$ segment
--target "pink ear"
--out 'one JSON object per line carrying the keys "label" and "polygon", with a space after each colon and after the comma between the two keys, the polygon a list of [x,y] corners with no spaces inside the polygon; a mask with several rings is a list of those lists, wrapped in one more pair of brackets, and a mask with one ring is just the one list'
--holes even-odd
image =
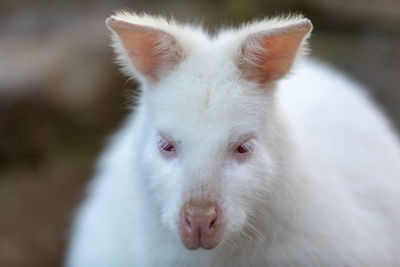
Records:
{"label": "pink ear", "polygon": [[303,20],[288,26],[272,30],[259,32],[249,35],[240,47],[237,65],[245,78],[252,81],[260,83],[264,83],[277,80],[283,77],[290,69],[299,50],[312,28],[311,22],[304,18]]}
{"label": "pink ear", "polygon": [[[133,67],[139,74],[152,81],[157,81],[170,70],[174,68],[182,59],[182,50],[173,36],[166,32],[153,27],[134,24],[120,19],[113,16],[107,19],[106,23],[111,30],[116,34],[123,47],[130,62]],[[117,45],[117,52],[121,53],[118,49]]]}

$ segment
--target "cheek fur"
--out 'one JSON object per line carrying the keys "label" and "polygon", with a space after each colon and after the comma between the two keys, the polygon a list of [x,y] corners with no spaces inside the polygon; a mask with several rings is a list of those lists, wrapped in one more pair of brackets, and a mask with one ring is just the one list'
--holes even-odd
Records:
{"label": "cheek fur", "polygon": [[[237,164],[226,169],[225,173],[224,198],[224,211],[226,215],[226,230],[232,234],[240,231],[249,222],[249,218],[254,216],[255,213],[262,213],[266,211],[259,210],[260,204],[265,204],[264,201],[268,195],[273,195],[275,184],[279,182],[275,174],[273,166],[275,165],[271,160],[267,161],[265,159],[270,157],[266,154],[260,157],[265,160],[252,160],[244,164]],[[269,162],[269,166],[264,166],[266,162]]]}
{"label": "cheek fur", "polygon": [[179,217],[180,207],[181,207],[180,203],[182,203],[181,194],[173,194],[162,204],[161,217],[162,223],[167,226],[170,230],[176,234],[180,233],[179,232]]}
{"label": "cheek fur", "polygon": [[151,177],[150,190],[151,197],[150,197],[155,204],[157,209],[160,213],[161,220],[164,225],[168,227],[172,232],[177,232],[177,219],[179,216],[179,210],[182,202],[181,195],[182,188],[180,187],[181,181],[179,174],[172,174],[169,172],[163,172],[162,174],[158,173]]}
{"label": "cheek fur", "polygon": [[182,189],[180,185],[182,185],[182,173],[180,165],[177,161],[166,160],[161,157],[157,148],[153,150],[147,150],[148,152],[142,159],[146,169],[148,170],[143,179],[142,183],[146,185],[147,197],[160,217],[162,224],[172,231],[177,231],[176,226],[176,218],[178,217],[181,199],[181,193]]}

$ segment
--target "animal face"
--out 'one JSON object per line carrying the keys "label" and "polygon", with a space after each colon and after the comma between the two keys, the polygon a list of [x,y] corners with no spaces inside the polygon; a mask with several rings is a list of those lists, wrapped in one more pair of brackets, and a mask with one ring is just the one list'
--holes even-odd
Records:
{"label": "animal face", "polygon": [[[147,169],[152,170],[152,174],[148,177],[153,193],[157,197],[164,223],[179,234],[185,226],[186,219],[179,215],[188,205],[196,210],[198,206],[211,205],[217,215],[215,232],[209,239],[215,238],[211,244],[216,244],[226,233],[239,231],[252,211],[254,194],[262,194],[259,189],[271,188],[268,179],[272,177],[274,162],[264,141],[269,121],[273,110],[273,92],[263,91],[241,85],[235,73],[231,73],[231,79],[224,77],[226,82],[219,81],[214,85],[209,83],[210,79],[218,80],[217,74],[203,75],[186,72],[183,78],[179,68],[174,73],[161,84],[144,94],[148,126],[152,137],[147,139],[145,154],[149,157],[144,164],[148,164]],[[203,84],[200,80],[195,87],[192,82],[193,76],[206,77]],[[195,216],[198,220],[202,220],[207,210],[200,210]],[[190,248],[198,248],[194,245],[186,245]],[[213,221],[205,221],[209,225]],[[197,246],[203,246],[200,241]],[[210,248],[214,245],[205,246]]]}
{"label": "animal face", "polygon": [[140,107],[144,117],[138,129],[146,134],[140,142],[143,149],[138,166],[146,170],[146,177],[140,177],[159,211],[161,223],[180,238],[184,246],[189,249],[212,249],[223,241],[243,235],[246,228],[252,228],[258,217],[267,215],[266,202],[279,183],[278,155],[279,143],[276,137],[279,126],[276,122],[274,103],[275,82],[288,72],[291,65],[311,27],[310,21],[299,18],[276,23],[279,27],[261,22],[237,31],[226,31],[213,39],[197,29],[181,26],[158,19],[121,14],[108,20],[108,25],[113,31],[117,52],[126,72],[143,82],[143,88],[140,100]]}

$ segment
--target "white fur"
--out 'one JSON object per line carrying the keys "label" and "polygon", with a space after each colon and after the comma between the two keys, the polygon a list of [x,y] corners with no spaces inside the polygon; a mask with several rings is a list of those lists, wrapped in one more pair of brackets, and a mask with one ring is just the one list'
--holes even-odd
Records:
{"label": "white fur", "polygon": [[[277,20],[256,22],[236,30],[223,31],[213,38],[192,27],[181,26],[158,19],[125,14],[126,20],[159,28],[175,36],[185,49],[185,60],[158,83],[149,85],[139,77],[143,84],[136,110],[112,139],[99,163],[96,175],[88,188],[87,197],[80,208],[73,229],[66,265],[71,267],[190,266],[400,266],[400,146],[397,137],[382,114],[363,92],[363,88],[326,66],[312,60],[298,60],[292,74],[277,83],[277,88],[258,88],[254,83],[243,81],[234,63],[238,47],[249,34],[281,27],[291,22]],[[189,251],[180,242],[178,232],[178,214],[182,203],[191,197],[201,197],[206,195],[219,200],[226,226],[221,244],[214,249]],[[239,164],[227,156],[227,147],[243,134],[254,134],[255,151],[247,161]],[[179,141],[182,146],[177,159],[167,160],[161,157],[157,147],[158,130]],[[129,74],[139,75],[133,70],[125,63]]]}

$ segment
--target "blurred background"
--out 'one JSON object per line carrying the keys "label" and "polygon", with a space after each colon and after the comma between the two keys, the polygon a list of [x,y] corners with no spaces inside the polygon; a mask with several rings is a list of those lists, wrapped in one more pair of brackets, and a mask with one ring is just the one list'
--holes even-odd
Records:
{"label": "blurred background", "polygon": [[71,1],[52,0],[0,0],[0,266],[36,267],[60,266],[64,253],[71,216],[82,195],[83,186],[90,179],[95,161],[110,134],[117,128],[128,111],[129,102],[127,96],[137,86],[119,73],[113,61],[113,55],[104,21],[106,17],[121,8],[158,14],[173,15],[181,21],[203,22],[206,27],[212,31],[223,25],[235,25],[255,17],[276,15],[285,12],[301,12],[312,20],[315,27],[311,43],[314,56],[335,66],[366,86],[379,105],[383,107],[396,129],[400,128],[400,0],[189,0],[121,0],[111,1],[103,0]]}

